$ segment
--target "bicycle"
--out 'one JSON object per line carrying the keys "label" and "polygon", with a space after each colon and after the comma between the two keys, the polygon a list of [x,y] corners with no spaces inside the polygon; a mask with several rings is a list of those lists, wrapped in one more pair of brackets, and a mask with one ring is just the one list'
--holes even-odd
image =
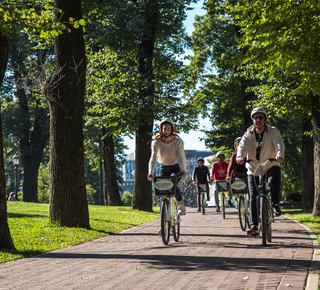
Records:
{"label": "bicycle", "polygon": [[208,182],[204,183],[201,183],[197,182],[198,193],[199,192],[201,194],[200,199],[200,205],[202,214],[205,215],[205,210],[207,198],[206,196],[208,187]]}
{"label": "bicycle", "polygon": [[216,180],[217,187],[219,194],[221,191],[221,200],[220,205],[221,203],[221,209],[223,217],[224,220],[225,218],[225,207],[226,203],[225,192],[229,192],[229,188],[228,183],[224,180]]}
{"label": "bicycle", "polygon": [[237,200],[238,210],[239,220],[240,226],[243,231],[246,231],[247,225],[248,227],[250,226],[249,219],[249,213],[248,211],[249,207],[248,190],[246,181],[243,180],[239,178],[234,179],[236,180],[230,180],[230,190],[232,194],[238,195]]}
{"label": "bicycle", "polygon": [[172,231],[174,241],[178,242],[180,235],[180,217],[178,214],[178,203],[175,197],[178,179],[179,179],[181,174],[179,173],[175,175],[166,177],[164,176],[157,176],[153,177],[153,184],[155,191],[155,196],[162,197],[160,212],[161,216],[161,235],[164,245],[168,245],[170,236],[170,228]]}
{"label": "bicycle", "polygon": [[266,161],[262,163],[258,163],[250,159],[245,161],[249,163],[251,162],[258,167],[255,169],[258,170],[259,168],[259,183],[256,187],[258,191],[259,198],[257,202],[257,214],[259,225],[258,229],[262,234],[262,242],[263,246],[266,246],[267,242],[271,242],[272,237],[271,228],[272,222],[274,222],[274,215],[271,198],[270,192],[270,188],[266,188],[266,181],[264,180],[263,167],[269,162],[273,162],[277,160],[273,158],[271,158],[266,160]]}

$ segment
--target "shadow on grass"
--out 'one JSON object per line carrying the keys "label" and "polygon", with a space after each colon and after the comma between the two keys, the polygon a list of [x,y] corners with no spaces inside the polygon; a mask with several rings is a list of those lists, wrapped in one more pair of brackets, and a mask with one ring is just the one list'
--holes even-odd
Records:
{"label": "shadow on grass", "polygon": [[17,213],[7,213],[8,218],[26,218],[24,217],[34,218],[39,217],[44,218],[48,218],[48,215],[44,214],[33,214]]}
{"label": "shadow on grass", "polygon": [[20,255],[24,256],[21,258],[29,257],[37,255],[44,253],[43,251],[35,250],[20,251],[16,250],[8,249],[0,249],[1,253],[5,253],[15,255]]}

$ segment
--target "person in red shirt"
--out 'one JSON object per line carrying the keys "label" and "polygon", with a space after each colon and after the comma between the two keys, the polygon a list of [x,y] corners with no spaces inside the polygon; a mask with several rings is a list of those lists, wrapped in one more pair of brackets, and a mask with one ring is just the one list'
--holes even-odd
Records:
{"label": "person in red shirt", "polygon": [[[217,162],[213,163],[211,170],[210,179],[216,181],[220,180],[224,180],[224,182],[227,176],[228,162],[225,161],[225,156],[224,152],[220,151],[216,154],[217,160],[218,158]],[[214,189],[213,189],[217,208],[216,209],[217,212],[220,212],[219,195],[218,189],[216,183],[214,183]],[[229,197],[229,205],[232,206],[230,194]]]}

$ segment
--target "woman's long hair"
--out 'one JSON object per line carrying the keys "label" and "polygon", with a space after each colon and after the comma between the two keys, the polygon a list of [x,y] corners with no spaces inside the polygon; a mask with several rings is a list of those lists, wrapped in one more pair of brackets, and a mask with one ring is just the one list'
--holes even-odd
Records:
{"label": "woman's long hair", "polygon": [[170,135],[168,136],[172,136],[171,135],[175,137],[180,138],[177,134],[174,133],[174,128],[171,123],[167,122],[164,122],[160,128],[160,133],[159,133],[155,136],[154,140],[158,140],[162,138],[163,137],[165,137],[164,133],[162,131],[162,127],[164,124],[168,124],[170,125],[172,130],[171,131]]}

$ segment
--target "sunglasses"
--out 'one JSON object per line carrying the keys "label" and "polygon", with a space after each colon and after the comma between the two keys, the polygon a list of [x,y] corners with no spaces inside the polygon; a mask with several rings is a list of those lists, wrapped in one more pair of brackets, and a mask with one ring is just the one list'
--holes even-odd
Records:
{"label": "sunglasses", "polygon": [[263,120],[264,118],[264,116],[255,116],[257,117],[253,117],[252,119],[257,120]]}

